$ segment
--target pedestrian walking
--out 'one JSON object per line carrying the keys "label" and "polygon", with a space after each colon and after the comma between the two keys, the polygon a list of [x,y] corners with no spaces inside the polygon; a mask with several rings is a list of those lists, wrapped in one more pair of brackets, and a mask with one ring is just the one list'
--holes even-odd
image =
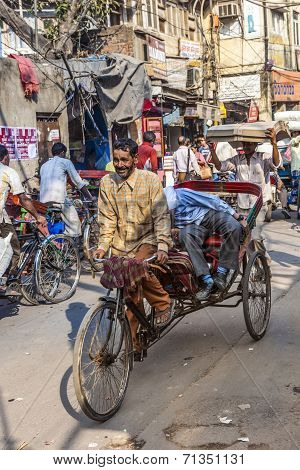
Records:
{"label": "pedestrian walking", "polygon": [[193,151],[189,147],[189,139],[181,135],[178,139],[179,148],[174,154],[173,164],[174,180],[178,182],[182,182],[186,179],[191,179],[196,176],[200,177],[200,168],[195,155]]}
{"label": "pedestrian walking", "polygon": [[210,156],[210,151],[209,146],[206,141],[206,139],[204,135],[199,135],[196,140],[196,143],[198,151],[199,152],[202,154],[205,159],[205,161],[208,161]]}

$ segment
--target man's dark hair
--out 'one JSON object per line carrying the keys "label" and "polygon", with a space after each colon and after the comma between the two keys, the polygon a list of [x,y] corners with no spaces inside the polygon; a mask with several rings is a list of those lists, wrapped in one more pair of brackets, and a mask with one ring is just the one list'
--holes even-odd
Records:
{"label": "man's dark hair", "polygon": [[64,144],[60,142],[56,142],[52,147],[52,155],[55,156],[56,156],[64,152],[65,153],[67,152],[67,148]]}
{"label": "man's dark hair", "polygon": [[156,136],[154,132],[152,131],[146,131],[145,133],[144,131],[143,137],[143,141],[146,142],[154,142],[156,140]]}
{"label": "man's dark hair", "polygon": [[127,139],[123,138],[118,140],[113,144],[113,150],[118,150],[129,151],[130,155],[133,157],[135,157],[137,155],[138,151],[138,146],[136,143],[136,142],[129,138]]}
{"label": "man's dark hair", "polygon": [[8,151],[7,149],[4,145],[0,145],[0,160],[1,162],[4,158],[4,157],[8,155]]}

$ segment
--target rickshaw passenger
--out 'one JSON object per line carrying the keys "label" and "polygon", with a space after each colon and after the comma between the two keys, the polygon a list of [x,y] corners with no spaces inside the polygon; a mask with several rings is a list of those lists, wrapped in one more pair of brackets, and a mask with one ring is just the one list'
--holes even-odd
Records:
{"label": "rickshaw passenger", "polygon": [[[169,209],[174,212],[174,226],[179,229],[179,242],[184,246],[190,257],[196,274],[199,280],[203,282],[204,288],[195,295],[199,301],[207,299],[209,297],[214,285],[222,292],[226,287],[227,275],[230,269],[236,271],[238,268],[238,259],[241,236],[242,236],[242,226],[238,221],[244,218],[239,215],[226,203],[218,197],[210,194],[183,188],[174,189],[173,187],[169,187],[164,190],[166,195]],[[206,239],[215,232],[224,238],[220,252],[219,265],[217,269],[217,273],[212,277],[203,253],[203,245]]]}
{"label": "rickshaw passenger", "polygon": [[[171,229],[171,222],[167,204],[159,177],[153,172],[136,169],[138,158],[137,154],[138,148],[137,144],[131,139],[121,139],[114,144],[113,161],[116,172],[105,175],[100,182],[98,207],[100,231],[99,244],[94,256],[103,258],[108,249],[112,247],[112,255],[138,258],[143,260],[157,253],[157,263],[165,263],[168,259],[168,249],[172,246]],[[171,314],[171,301],[169,296],[153,273],[149,273],[149,278],[142,280],[143,293],[149,304],[156,309],[156,324],[161,326],[169,321]],[[129,310],[127,312],[131,327],[136,352],[138,350],[136,335],[138,324],[136,317]],[[131,298],[134,303],[139,303],[138,294],[134,293]]]}
{"label": "rickshaw passenger", "polygon": [[[211,154],[212,158],[211,160],[218,170],[225,171],[237,171],[236,180],[242,182],[250,182],[258,184],[261,187],[263,196],[263,205],[261,210],[256,219],[256,226],[252,233],[253,245],[248,247],[253,250],[260,250],[265,252],[269,265],[272,258],[267,254],[264,242],[263,230],[265,223],[265,217],[268,209],[267,204],[269,197],[269,190],[268,186],[270,179],[270,171],[272,171],[273,165],[277,168],[281,165],[281,158],[277,146],[275,129],[269,129],[265,134],[270,140],[272,147],[272,154],[264,152],[257,151],[258,142],[243,142],[243,146],[244,154],[237,154],[233,157],[221,163],[215,151],[214,146],[210,143]],[[245,194],[238,194],[238,212],[243,215],[247,215],[256,202],[256,196]]]}

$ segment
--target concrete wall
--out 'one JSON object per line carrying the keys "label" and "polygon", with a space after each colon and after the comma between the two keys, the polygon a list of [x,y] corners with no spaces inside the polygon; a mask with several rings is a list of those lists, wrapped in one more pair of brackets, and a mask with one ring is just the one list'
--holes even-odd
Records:
{"label": "concrete wall", "polygon": [[[17,61],[9,58],[0,59],[0,126],[17,127],[37,127],[37,113],[53,113],[58,106],[57,112],[65,106],[62,71],[46,62],[38,64],[37,72],[40,83],[40,91],[37,98],[37,102],[31,101],[24,97],[24,92],[21,81]],[[23,179],[32,175],[35,171],[38,165],[38,159],[30,160],[12,161],[11,166],[15,168]],[[65,110],[60,114],[59,121],[62,141],[68,145],[69,140],[67,111]]]}

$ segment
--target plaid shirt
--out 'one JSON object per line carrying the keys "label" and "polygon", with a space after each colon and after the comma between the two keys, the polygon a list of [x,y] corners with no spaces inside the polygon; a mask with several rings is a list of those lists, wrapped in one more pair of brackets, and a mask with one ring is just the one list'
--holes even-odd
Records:
{"label": "plaid shirt", "polygon": [[120,256],[134,256],[141,244],[149,244],[157,246],[158,250],[168,251],[168,248],[172,246],[171,231],[171,223],[167,203],[159,177],[152,172],[135,169],[127,180],[122,180],[116,173],[104,176],[100,183],[98,206],[99,223],[100,227],[99,247],[106,251],[112,246],[112,254]]}

